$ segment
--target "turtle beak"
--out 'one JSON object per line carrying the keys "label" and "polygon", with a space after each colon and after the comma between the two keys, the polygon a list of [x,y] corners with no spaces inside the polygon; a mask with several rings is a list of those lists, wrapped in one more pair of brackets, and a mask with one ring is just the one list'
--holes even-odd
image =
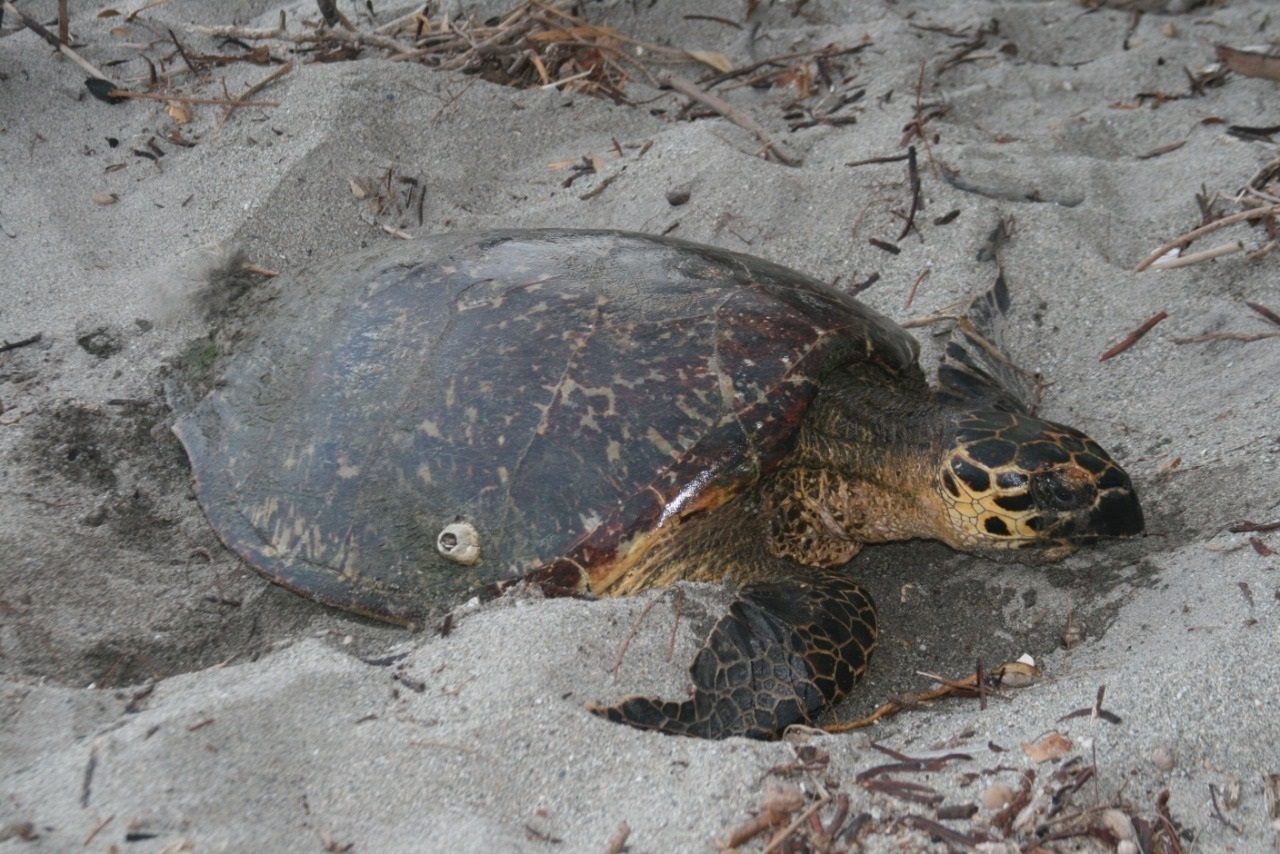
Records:
{"label": "turtle beak", "polygon": [[1076,462],[1084,461],[1088,467],[1077,465],[1067,468],[1032,474],[1031,494],[1035,497],[1044,536],[1041,542],[1029,541],[1023,548],[1047,548],[1050,561],[1071,553],[1079,546],[1099,540],[1140,534],[1144,528],[1144,517],[1136,491],[1128,474],[1112,460],[1099,452],[1089,455],[1077,454]]}
{"label": "turtle beak", "polygon": [[1137,494],[1128,475],[1112,462],[1109,468],[1095,481],[1096,495],[1088,507],[1062,513],[1047,527],[1050,537],[1062,545],[1090,543],[1098,539],[1130,536],[1142,533],[1144,529],[1144,517]]}
{"label": "turtle beak", "polygon": [[1102,537],[1130,536],[1142,533],[1144,526],[1144,518],[1138,497],[1130,477],[1118,464],[1107,458],[1107,468],[1098,475],[1096,482],[1097,498],[1081,533]]}
{"label": "turtle beak", "polygon": [[1103,537],[1131,536],[1142,533],[1144,529],[1144,518],[1138,497],[1127,475],[1123,475],[1124,485],[1101,491],[1097,505],[1091,516],[1088,526],[1090,532]]}

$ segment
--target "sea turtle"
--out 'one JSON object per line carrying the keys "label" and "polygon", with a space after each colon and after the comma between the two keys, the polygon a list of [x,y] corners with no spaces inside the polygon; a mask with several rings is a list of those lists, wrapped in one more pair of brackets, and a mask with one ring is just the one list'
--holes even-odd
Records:
{"label": "sea turtle", "polygon": [[255,344],[231,358],[214,390],[177,420],[176,429],[192,460],[200,501],[225,544],[266,577],[322,602],[395,623],[420,625],[465,593],[528,579],[551,591],[615,596],[685,579],[733,583],[738,595],[691,665],[692,697],[679,703],[634,696],[596,713],[634,726],[707,737],[774,737],[791,723],[807,721],[848,692],[866,667],[878,633],[874,605],[843,567],[865,544],[927,536],[972,553],[1033,548],[1052,560],[1089,539],[1138,533],[1144,522],[1131,480],[1100,446],[1076,430],[1031,417],[1026,404],[1029,383],[999,350],[1008,295],[1003,280],[975,300],[947,346],[935,391],[918,368],[916,339],[881,314],[818,280],[757,258],[674,239],[610,231],[531,230],[447,234],[357,255],[324,274],[297,276],[282,286]]}

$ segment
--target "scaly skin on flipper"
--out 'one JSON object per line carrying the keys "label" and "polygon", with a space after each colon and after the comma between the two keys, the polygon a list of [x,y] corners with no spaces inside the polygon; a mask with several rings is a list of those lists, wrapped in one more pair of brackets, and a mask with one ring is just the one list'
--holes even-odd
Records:
{"label": "scaly skin on flipper", "polygon": [[639,696],[628,697],[613,707],[588,706],[594,712],[613,721],[674,734],[716,738],[728,733],[754,738],[772,738],[793,724],[811,723],[817,715],[848,693],[865,671],[877,638],[877,614],[869,595],[842,572],[808,572],[790,581],[754,582],[743,587],[726,615],[716,623],[690,668],[693,698],[678,703]]}

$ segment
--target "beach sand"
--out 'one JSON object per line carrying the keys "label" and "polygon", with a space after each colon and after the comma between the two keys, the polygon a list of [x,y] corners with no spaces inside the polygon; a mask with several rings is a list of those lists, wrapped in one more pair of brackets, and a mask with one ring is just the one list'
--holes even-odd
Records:
{"label": "beach sand", "polygon": [[[1263,790],[1280,765],[1280,534],[1228,528],[1280,520],[1280,339],[1178,341],[1211,332],[1278,332],[1245,301],[1280,310],[1276,255],[1246,256],[1269,240],[1262,226],[1232,225],[1195,242],[1191,252],[1240,240],[1247,250],[1172,270],[1132,271],[1150,251],[1203,223],[1198,192],[1224,214],[1245,209],[1231,199],[1277,155],[1275,143],[1228,130],[1280,124],[1279,83],[1232,73],[1214,78],[1214,45],[1265,46],[1280,23],[1269,0],[1231,0],[1188,11],[1089,10],[1075,2],[856,2],[764,3],[745,21],[743,3],[661,3],[585,2],[584,16],[631,38],[622,102],[562,87],[519,88],[362,49],[357,60],[322,63],[282,41],[259,42],[293,70],[252,96],[279,106],[177,108],[146,99],[108,105],[87,95],[83,72],[6,14],[0,46],[0,341],[40,340],[0,355],[0,851],[601,851],[627,827],[630,852],[710,851],[784,790],[830,825],[847,797],[846,829],[871,851],[964,849],[927,822],[1013,852],[1059,828],[1111,828],[1050,850],[1112,850],[1129,831],[1178,822],[1185,851],[1273,851],[1278,831]],[[945,312],[990,285],[996,268],[976,252],[1002,218],[1014,226],[1001,258],[1013,298],[1008,348],[1047,383],[1040,414],[1088,431],[1132,473],[1147,513],[1147,536],[1086,549],[1050,568],[991,562],[922,542],[869,548],[849,566],[879,603],[884,634],[866,680],[830,719],[855,719],[895,695],[936,687],[921,671],[955,678],[1030,653],[1046,676],[996,698],[943,700],[850,734],[799,733],[776,743],[690,740],[631,730],[588,715],[582,705],[644,691],[681,696],[688,662],[730,594],[704,585],[664,594],[595,602],[518,595],[457,609],[451,633],[408,632],[316,605],[260,579],[222,546],[198,506],[164,393],[165,366],[209,333],[198,295],[211,269],[235,249],[260,268],[290,272],[409,234],[492,227],[604,227],[668,234],[765,257],[843,286],[880,276],[860,297],[901,322]],[[279,68],[239,62],[188,74],[168,28],[194,57],[245,52],[193,26],[308,27],[315,4],[173,2],[144,10],[71,2],[75,49],[127,89],[146,90],[149,57],[185,96],[236,95]],[[792,59],[760,85],[712,87],[800,164],[766,158],[756,135],[648,80],[638,66],[698,81],[709,67],[651,46],[721,53],[733,67],[833,46],[857,51]],[[902,155],[910,127],[925,205],[901,237],[912,194],[905,163],[847,164]],[[969,809],[1001,786],[1028,794],[1020,815]],[[964,754],[937,765],[858,775],[895,760],[872,744],[914,757]],[[1036,763],[1022,747],[1057,731],[1066,755]],[[1122,354],[1098,357],[1160,312],[1168,317]],[[932,366],[944,324],[914,328]],[[811,832],[799,809],[745,845],[759,851],[788,820]],[[413,12],[413,4],[378,3],[377,25]],[[18,4],[45,24],[57,16],[54,0]],[[362,4],[340,6],[364,33],[375,29]],[[1106,715],[1063,716],[1092,707],[1102,685]]]}

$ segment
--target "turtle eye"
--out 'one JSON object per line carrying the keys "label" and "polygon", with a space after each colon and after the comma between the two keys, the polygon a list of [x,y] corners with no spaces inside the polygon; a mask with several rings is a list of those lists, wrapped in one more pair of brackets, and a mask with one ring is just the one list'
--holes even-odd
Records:
{"label": "turtle eye", "polygon": [[1031,480],[1031,493],[1038,507],[1062,512],[1077,510],[1093,505],[1096,497],[1096,488],[1091,477],[1085,471],[1074,469],[1056,469],[1033,474]]}

